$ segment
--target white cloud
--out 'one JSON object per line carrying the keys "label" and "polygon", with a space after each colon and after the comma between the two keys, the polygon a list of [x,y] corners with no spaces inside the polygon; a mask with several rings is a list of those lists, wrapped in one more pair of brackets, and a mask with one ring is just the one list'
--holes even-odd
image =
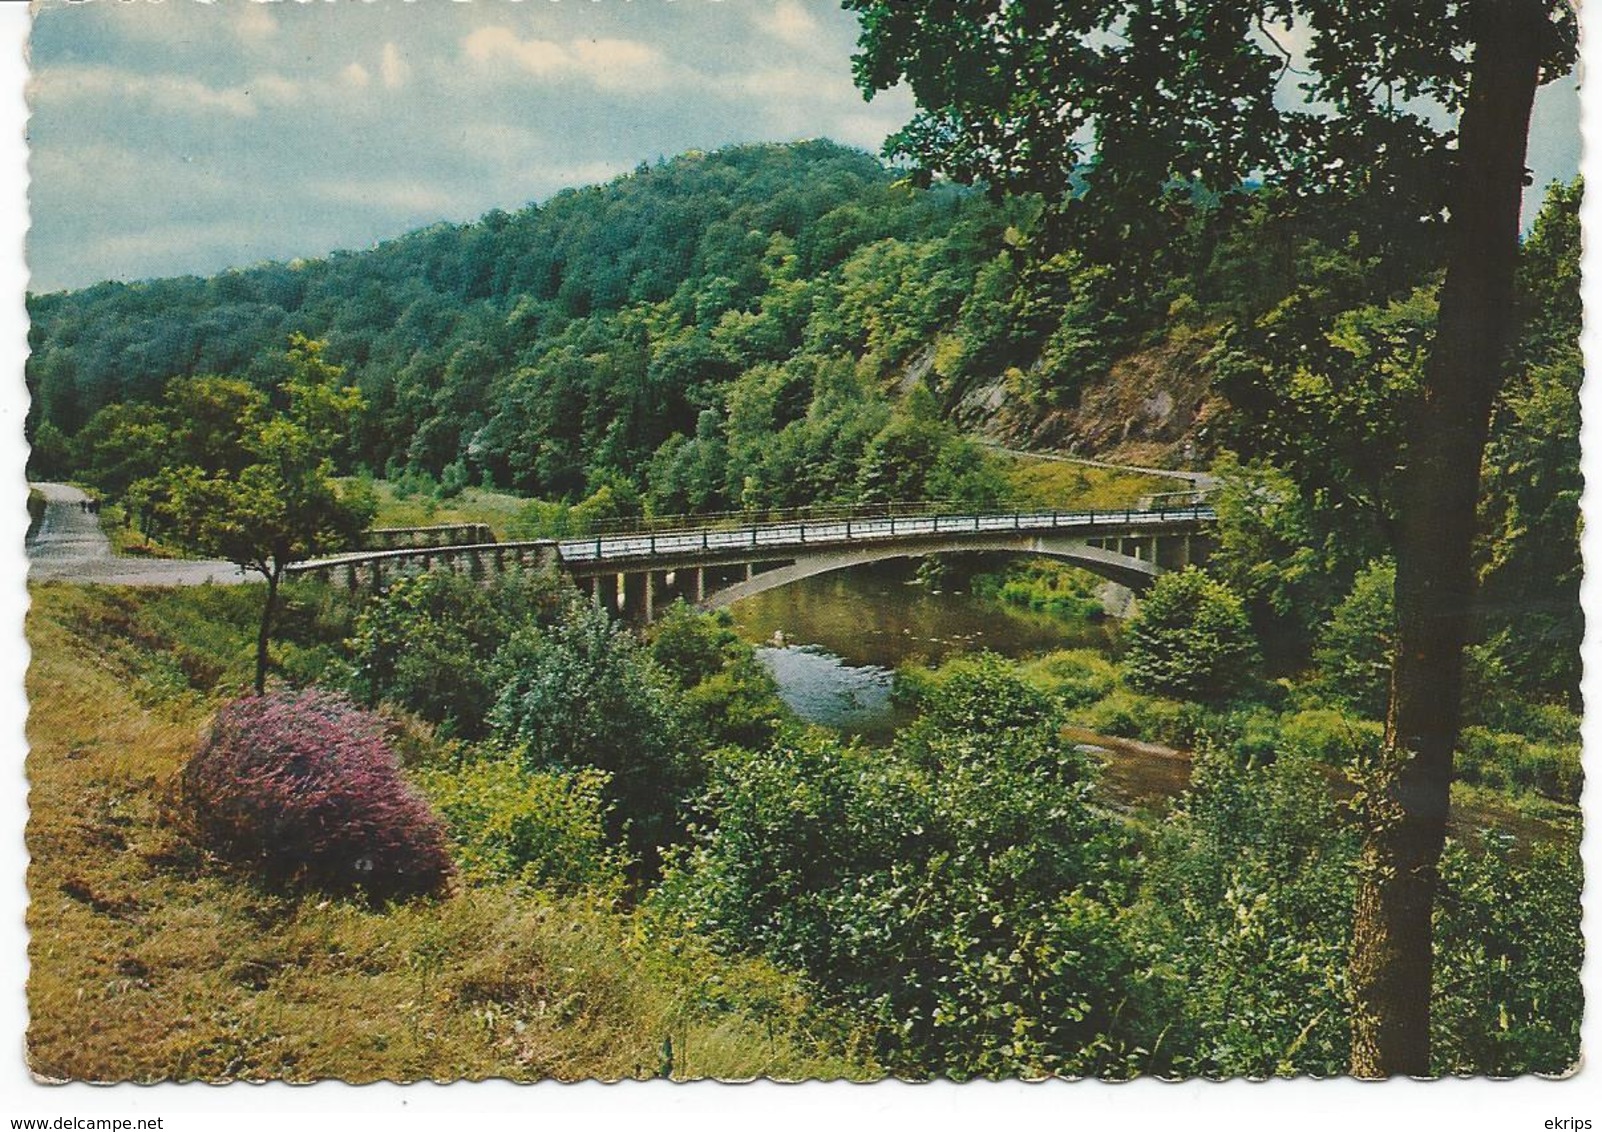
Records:
{"label": "white cloud", "polygon": [[311,194],[330,202],[358,204],[392,213],[438,215],[453,211],[456,204],[455,195],[444,189],[434,188],[415,180],[377,180],[348,179],[311,181],[306,187]]}
{"label": "white cloud", "polygon": [[348,85],[358,88],[366,88],[370,83],[371,79],[368,71],[358,62],[352,62],[340,72],[341,79]]}
{"label": "white cloud", "polygon": [[410,65],[403,59],[399,50],[394,42],[387,42],[383,47],[380,70],[386,88],[393,90],[404,84],[411,72]]}
{"label": "white cloud", "polygon": [[782,0],[775,7],[771,15],[755,17],[758,26],[782,43],[798,48],[812,47],[817,44],[820,30],[816,20],[795,0]]}
{"label": "white cloud", "polygon": [[477,29],[462,40],[462,49],[468,60],[481,65],[508,63],[540,80],[551,81],[577,77],[602,90],[639,90],[660,87],[666,80],[663,57],[654,47],[638,41],[614,38],[576,39],[564,44],[544,39],[520,39],[515,32],[501,25]]}
{"label": "white cloud", "polygon": [[137,101],[160,113],[205,114],[220,112],[237,117],[253,117],[257,109],[247,88],[213,88],[197,80],[166,74],[142,74],[107,66],[67,64],[36,69],[29,92],[36,101],[68,102],[80,100],[99,101],[109,98],[120,102]]}
{"label": "white cloud", "polygon": [[278,32],[278,21],[268,6],[260,0],[249,0],[239,8],[239,15],[234,24],[235,34],[246,44],[269,39]]}

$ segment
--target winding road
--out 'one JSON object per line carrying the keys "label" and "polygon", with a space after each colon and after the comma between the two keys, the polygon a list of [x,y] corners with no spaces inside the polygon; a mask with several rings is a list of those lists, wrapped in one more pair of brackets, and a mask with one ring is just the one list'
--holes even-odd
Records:
{"label": "winding road", "polygon": [[89,497],[81,490],[66,484],[41,482],[29,486],[45,497],[46,507],[38,529],[27,540],[30,582],[56,581],[143,586],[172,586],[205,584],[236,584],[248,580],[234,563],[217,560],[181,560],[114,556],[97,516],[82,507]]}

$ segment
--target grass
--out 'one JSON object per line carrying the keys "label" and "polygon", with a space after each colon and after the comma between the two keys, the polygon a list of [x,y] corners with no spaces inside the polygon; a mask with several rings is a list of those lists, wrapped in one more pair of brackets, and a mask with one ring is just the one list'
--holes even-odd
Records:
{"label": "grass", "polygon": [[[763,963],[722,959],[690,940],[663,941],[645,923],[594,894],[560,897],[506,886],[461,886],[451,897],[375,910],[359,903],[269,891],[225,870],[182,839],[162,814],[170,784],[195,746],[218,691],[232,683],[235,620],[249,600],[221,589],[155,592],[40,584],[29,613],[29,904],[28,1063],[41,1077],[98,1081],[285,1079],[620,1078],[661,1074],[665,1039],[672,1038],[672,1076],[801,1078],[875,1075],[871,1061],[842,1055],[844,1027],[810,1008],[793,981]],[[165,643],[182,645],[190,660],[168,671],[152,658]]]}
{"label": "grass", "polygon": [[1021,455],[998,456],[1003,461],[1005,473],[1021,506],[1066,509],[1119,509],[1136,506],[1142,497],[1176,490],[1184,485],[1170,479],[1114,469]]}
{"label": "grass", "polygon": [[401,494],[394,483],[376,480],[373,485],[378,501],[378,511],[373,523],[374,527],[406,527],[464,523],[483,523],[489,525],[499,540],[507,538],[507,526],[528,503],[528,499],[517,495],[475,487],[468,487],[451,499],[442,501],[425,492]]}

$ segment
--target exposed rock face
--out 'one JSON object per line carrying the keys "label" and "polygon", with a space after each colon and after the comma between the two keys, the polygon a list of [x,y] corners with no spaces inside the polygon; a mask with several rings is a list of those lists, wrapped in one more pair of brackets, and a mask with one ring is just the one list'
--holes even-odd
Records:
{"label": "exposed rock face", "polygon": [[1086,384],[1075,406],[1060,408],[1030,408],[1010,393],[1004,376],[969,390],[956,408],[955,417],[967,427],[1005,445],[1153,466],[1188,467],[1211,453],[1207,422],[1222,409],[1222,400],[1212,392],[1211,336],[1179,329],[1158,344],[1133,353],[1117,361],[1106,374]]}

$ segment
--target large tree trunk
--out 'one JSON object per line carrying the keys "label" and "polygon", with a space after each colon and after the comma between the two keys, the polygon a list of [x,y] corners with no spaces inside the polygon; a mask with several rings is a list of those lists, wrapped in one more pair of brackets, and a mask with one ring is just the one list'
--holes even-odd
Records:
{"label": "large tree trunk", "polygon": [[1447,272],[1440,296],[1437,332],[1425,374],[1423,402],[1406,451],[1398,524],[1396,594],[1398,641],[1385,739],[1386,757],[1369,783],[1349,971],[1354,1002],[1351,1072],[1358,1076],[1428,1075],[1432,951],[1431,916],[1449,804],[1452,760],[1460,723],[1463,648],[1468,638],[1474,585],[1471,558],[1481,464],[1492,406],[1501,381],[1509,334],[1529,117],[1538,80],[1542,4],[1529,0],[1483,0],[1475,14],[1480,23],[1467,103],[1461,115],[1456,193],[1448,225]]}

